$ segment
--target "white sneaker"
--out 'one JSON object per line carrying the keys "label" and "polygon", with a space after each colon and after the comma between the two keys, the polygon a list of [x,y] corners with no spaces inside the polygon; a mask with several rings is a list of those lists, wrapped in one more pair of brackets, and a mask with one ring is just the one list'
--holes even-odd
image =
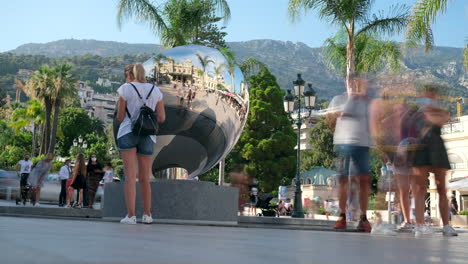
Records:
{"label": "white sneaker", "polygon": [[153,221],[153,219],[151,215],[147,216],[149,215],[143,214],[142,219],[142,223],[147,224],[151,224]]}
{"label": "white sneaker", "polygon": [[411,224],[412,223],[404,222],[400,225],[399,229],[411,229],[415,227]]}
{"label": "white sneaker", "polygon": [[390,235],[394,236],[398,235],[398,233],[392,230],[392,226],[390,225],[381,224],[377,226],[373,226],[372,231],[371,229],[371,234],[376,235]]}
{"label": "white sneaker", "polygon": [[420,237],[424,235],[432,235],[434,232],[434,230],[428,226],[416,226],[414,229],[415,237]]}
{"label": "white sneaker", "polygon": [[449,225],[445,225],[443,228],[443,235],[446,236],[458,236],[458,235],[455,229]]}
{"label": "white sneaker", "polygon": [[136,220],[136,216],[133,216],[129,218],[128,215],[120,221],[120,223],[125,224],[133,225],[137,224]]}

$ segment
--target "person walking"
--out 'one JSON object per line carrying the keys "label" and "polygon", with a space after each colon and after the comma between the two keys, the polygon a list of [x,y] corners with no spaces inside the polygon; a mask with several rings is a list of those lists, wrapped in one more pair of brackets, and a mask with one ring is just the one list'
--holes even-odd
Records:
{"label": "person walking", "polygon": [[154,146],[156,142],[156,136],[140,136],[132,132],[132,121],[137,119],[140,112],[140,108],[144,105],[155,110],[158,122],[162,123],[166,119],[162,93],[158,87],[146,82],[145,75],[145,70],[141,64],[130,64],[125,69],[125,75],[127,83],[123,84],[118,90],[119,95],[117,117],[121,123],[117,135],[117,144],[121,154],[126,178],[124,188],[127,211],[127,215],[120,222],[124,224],[136,224],[135,207],[136,186],[135,183],[137,174],[139,181],[143,203],[143,210],[142,223],[149,224],[153,222],[151,211],[151,187],[149,181],[153,158]]}
{"label": "person walking", "polygon": [[64,164],[61,168],[59,172],[59,178],[61,185],[61,189],[59,197],[59,207],[62,207],[69,204],[69,201],[67,201],[68,196],[67,195],[67,182],[70,177],[70,164],[71,160],[67,159]]}
{"label": "person walking", "polygon": [[420,132],[420,148],[416,151],[413,165],[414,181],[413,192],[415,200],[416,210],[415,216],[416,218],[415,236],[419,236],[433,233],[430,227],[424,225],[424,221],[425,199],[427,191],[427,180],[430,172],[434,173],[439,199],[439,209],[443,224],[443,236],[458,236],[457,232],[449,225],[449,211],[446,187],[446,172],[451,168],[444,142],[441,136],[441,129],[450,119],[449,112],[442,108],[437,100],[438,92],[438,88],[434,85],[426,85],[423,96],[419,100],[420,110],[424,115],[424,125]]}
{"label": "person walking", "polygon": [[349,185],[350,169],[351,164],[355,168],[356,172],[357,181],[359,188],[359,206],[361,214],[359,222],[357,227],[358,231],[366,232],[370,233],[372,229],[366,215],[370,190],[370,156],[369,149],[371,145],[369,126],[369,118],[368,111],[370,100],[367,94],[367,82],[363,80],[354,80],[355,92],[349,96],[344,106],[343,112],[337,120],[334,136],[334,142],[339,158],[338,174],[339,186],[338,192],[339,200],[340,217],[333,227],[336,229],[346,229],[346,211]]}
{"label": "person walking", "polygon": [[43,187],[43,182],[44,180],[48,175],[53,164],[52,162],[54,157],[54,154],[50,153],[48,153],[45,158],[41,159],[34,167],[31,172],[30,177],[30,183],[32,188],[32,192],[31,197],[33,206],[39,206],[41,188]]}
{"label": "person walking", "polygon": [[100,163],[98,162],[97,157],[94,153],[88,161],[87,168],[86,186],[87,190],[88,204],[84,207],[92,209],[94,203],[97,190],[98,190],[99,184],[103,177],[104,172]]}
{"label": "person walking", "polygon": [[453,215],[457,215],[458,213],[458,204],[456,199],[455,196],[452,195],[451,197],[450,204],[450,221]]}
{"label": "person walking", "polygon": [[112,165],[109,161],[104,168],[104,178],[103,176],[104,183],[108,183],[113,182],[114,178],[114,173]]}
{"label": "person walking", "polygon": [[19,161],[16,167],[17,174],[20,178],[20,184],[19,195],[16,203],[18,204],[22,201],[23,201],[23,205],[25,205],[27,200],[27,195],[26,186],[28,183],[28,179],[31,172],[32,166],[33,168],[33,163],[30,159],[30,157],[28,153],[24,154],[24,159]]}
{"label": "person walking", "polygon": [[73,200],[73,195],[74,191],[72,190],[77,190],[77,195],[78,197],[76,203],[72,205],[75,208],[79,208],[82,206],[83,200],[83,189],[85,188],[86,182],[87,169],[86,167],[84,155],[81,153],[77,155],[75,165],[72,176],[72,181],[71,185],[72,189],[70,189],[70,200]]}

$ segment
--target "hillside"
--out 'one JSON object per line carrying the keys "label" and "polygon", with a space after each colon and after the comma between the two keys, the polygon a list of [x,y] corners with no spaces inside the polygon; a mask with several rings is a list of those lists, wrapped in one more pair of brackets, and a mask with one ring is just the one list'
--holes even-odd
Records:
{"label": "hillside", "polygon": [[[277,78],[280,85],[283,89],[290,89],[297,73],[302,73],[305,80],[312,83],[318,92],[319,97],[327,99],[344,91],[343,79],[328,70],[322,60],[321,48],[312,48],[302,43],[286,42],[266,39],[241,42],[232,42],[228,43],[236,55],[237,59],[241,61],[247,57],[253,57],[265,63]],[[99,77],[108,77],[112,79],[120,73],[124,64],[132,59],[144,60],[152,54],[159,52],[161,47],[154,44],[133,44],[107,41],[66,39],[43,44],[25,44],[10,52],[14,54],[42,55],[50,58],[63,57],[75,57],[71,60],[77,61],[86,70],[86,74],[77,71],[80,75],[93,81]],[[393,75],[391,82],[411,84],[415,81],[426,81],[431,80],[445,83],[450,89],[447,93],[451,95],[459,95],[468,96],[468,75],[463,68],[462,48],[436,47],[431,53],[426,53],[421,49],[414,50],[407,52],[402,62],[401,72]]]}

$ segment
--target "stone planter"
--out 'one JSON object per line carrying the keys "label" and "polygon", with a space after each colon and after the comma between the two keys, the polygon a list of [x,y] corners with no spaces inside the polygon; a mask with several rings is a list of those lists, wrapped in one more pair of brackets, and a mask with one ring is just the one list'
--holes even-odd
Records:
{"label": "stone planter", "polygon": [[464,228],[468,228],[468,215],[454,215],[452,216],[452,220],[451,222],[452,226],[457,227]]}

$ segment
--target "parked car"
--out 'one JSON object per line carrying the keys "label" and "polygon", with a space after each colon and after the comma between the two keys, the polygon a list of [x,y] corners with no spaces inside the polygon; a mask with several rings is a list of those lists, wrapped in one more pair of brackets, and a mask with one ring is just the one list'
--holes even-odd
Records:
{"label": "parked car", "polygon": [[20,178],[15,171],[10,171],[0,170],[0,199],[6,199],[9,191],[10,195],[10,199],[16,199],[16,197],[18,197],[19,186]]}
{"label": "parked car", "polygon": [[[59,175],[56,173],[50,173],[44,181],[44,185],[41,189],[40,201],[43,202],[58,203],[59,196],[61,189],[61,184],[59,180]],[[17,175],[15,171],[8,171],[0,170],[0,199],[6,199],[8,190],[11,190],[11,194],[10,199],[15,199],[18,197],[19,187],[19,183],[20,179]],[[100,185],[96,194],[96,200],[100,201],[103,194],[103,184]]]}

